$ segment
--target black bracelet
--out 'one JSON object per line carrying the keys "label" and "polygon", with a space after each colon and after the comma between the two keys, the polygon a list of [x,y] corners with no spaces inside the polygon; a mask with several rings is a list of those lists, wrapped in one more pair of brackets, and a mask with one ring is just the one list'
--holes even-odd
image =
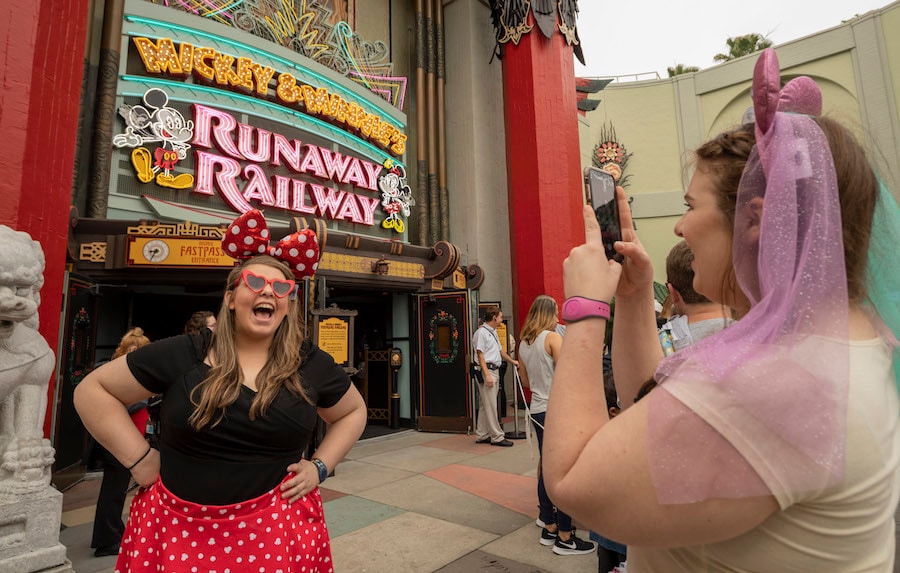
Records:
{"label": "black bracelet", "polygon": [[324,482],[327,477],[329,472],[327,467],[319,458],[314,458],[310,460],[316,467],[318,472],[319,482],[320,483]]}
{"label": "black bracelet", "polygon": [[136,462],[126,469],[130,471],[134,468],[149,455],[152,449],[152,447],[148,447],[148,449]]}

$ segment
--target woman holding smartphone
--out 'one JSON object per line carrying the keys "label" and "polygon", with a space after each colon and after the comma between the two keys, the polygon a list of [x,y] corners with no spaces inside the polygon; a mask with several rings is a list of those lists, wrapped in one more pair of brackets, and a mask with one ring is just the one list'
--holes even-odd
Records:
{"label": "woman holding smartphone", "polygon": [[[544,478],[553,501],[595,531],[628,544],[628,573],[697,571],[890,571],[894,553],[894,512],[900,494],[900,409],[895,377],[895,341],[881,318],[897,333],[896,305],[874,296],[877,291],[896,294],[900,288],[894,263],[876,259],[867,268],[867,255],[890,255],[876,251],[880,245],[898,244],[897,203],[880,185],[861,148],[846,128],[820,115],[821,96],[810,78],[796,78],[781,91],[774,50],[763,51],[753,81],[755,122],[723,133],[696,149],[695,170],[685,197],[687,211],[674,228],[694,252],[695,291],[736,310],[741,319],[731,327],[663,360],[651,304],[653,272],[647,255],[634,232],[623,191],[618,192],[624,238],[614,248],[627,258],[622,265],[605,259],[600,230],[591,209],[585,209],[586,244],[574,249],[563,267],[567,299],[563,316],[569,323],[555,374],[545,429]],[[611,421],[600,397],[601,347],[606,324],[602,303],[616,297],[613,360],[616,387],[623,406],[631,404],[640,385],[654,376],[660,386]],[[569,301],[581,312],[574,323],[565,315]],[[616,451],[617,464],[605,464],[606,453]]]}

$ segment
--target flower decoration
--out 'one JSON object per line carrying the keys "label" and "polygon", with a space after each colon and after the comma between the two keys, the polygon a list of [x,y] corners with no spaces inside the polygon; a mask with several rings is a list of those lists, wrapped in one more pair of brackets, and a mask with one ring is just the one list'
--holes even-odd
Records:
{"label": "flower decoration", "polygon": [[621,163],[623,160],[625,153],[624,147],[614,141],[606,141],[599,145],[596,153],[598,160],[602,165],[608,162]]}
{"label": "flower decoration", "polygon": [[625,170],[629,159],[632,155],[618,139],[613,126],[605,123],[600,130],[600,142],[594,149],[592,161],[595,166],[612,175],[618,185],[624,187],[628,185],[627,181],[631,175],[625,175]]}
{"label": "flower decoration", "polygon": [[[459,347],[459,338],[458,321],[453,315],[444,310],[440,310],[430,319],[428,336],[429,342],[429,352],[434,362],[438,364],[452,364],[456,359]],[[451,336],[451,348],[448,350],[442,350],[437,348],[437,328],[442,325],[448,326],[452,329]]]}

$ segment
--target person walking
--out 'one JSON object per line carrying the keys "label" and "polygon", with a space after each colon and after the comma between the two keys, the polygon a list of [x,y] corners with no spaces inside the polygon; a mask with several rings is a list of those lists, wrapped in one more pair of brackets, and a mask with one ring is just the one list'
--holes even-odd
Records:
{"label": "person walking", "polygon": [[510,447],[514,444],[505,438],[505,434],[499,421],[497,403],[499,387],[499,370],[502,359],[518,366],[518,361],[512,359],[501,347],[496,329],[502,323],[503,315],[499,307],[491,306],[486,309],[483,323],[476,331],[473,337],[473,345],[476,355],[476,363],[482,375],[483,383],[479,384],[479,410],[476,425],[476,443],[489,443],[495,446]]}

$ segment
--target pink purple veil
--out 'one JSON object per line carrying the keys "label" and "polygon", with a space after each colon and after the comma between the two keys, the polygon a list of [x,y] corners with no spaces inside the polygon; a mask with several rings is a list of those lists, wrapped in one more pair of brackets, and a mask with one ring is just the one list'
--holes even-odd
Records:
{"label": "pink purple veil", "polygon": [[[809,116],[790,112],[821,110],[821,96],[812,80],[792,83],[786,96],[780,89],[780,74],[774,50],[765,50],[755,66],[752,89],[757,143],[743,172],[737,199],[733,244],[733,265],[740,288],[751,299],[751,311],[734,325],[662,361],[655,376],[660,385],[650,396],[648,443],[651,471],[660,503],[689,503],[707,499],[812,493],[839,482],[843,475],[848,389],[848,301],[837,181],[832,156],[824,133]],[[753,212],[762,219],[754,226]]]}

